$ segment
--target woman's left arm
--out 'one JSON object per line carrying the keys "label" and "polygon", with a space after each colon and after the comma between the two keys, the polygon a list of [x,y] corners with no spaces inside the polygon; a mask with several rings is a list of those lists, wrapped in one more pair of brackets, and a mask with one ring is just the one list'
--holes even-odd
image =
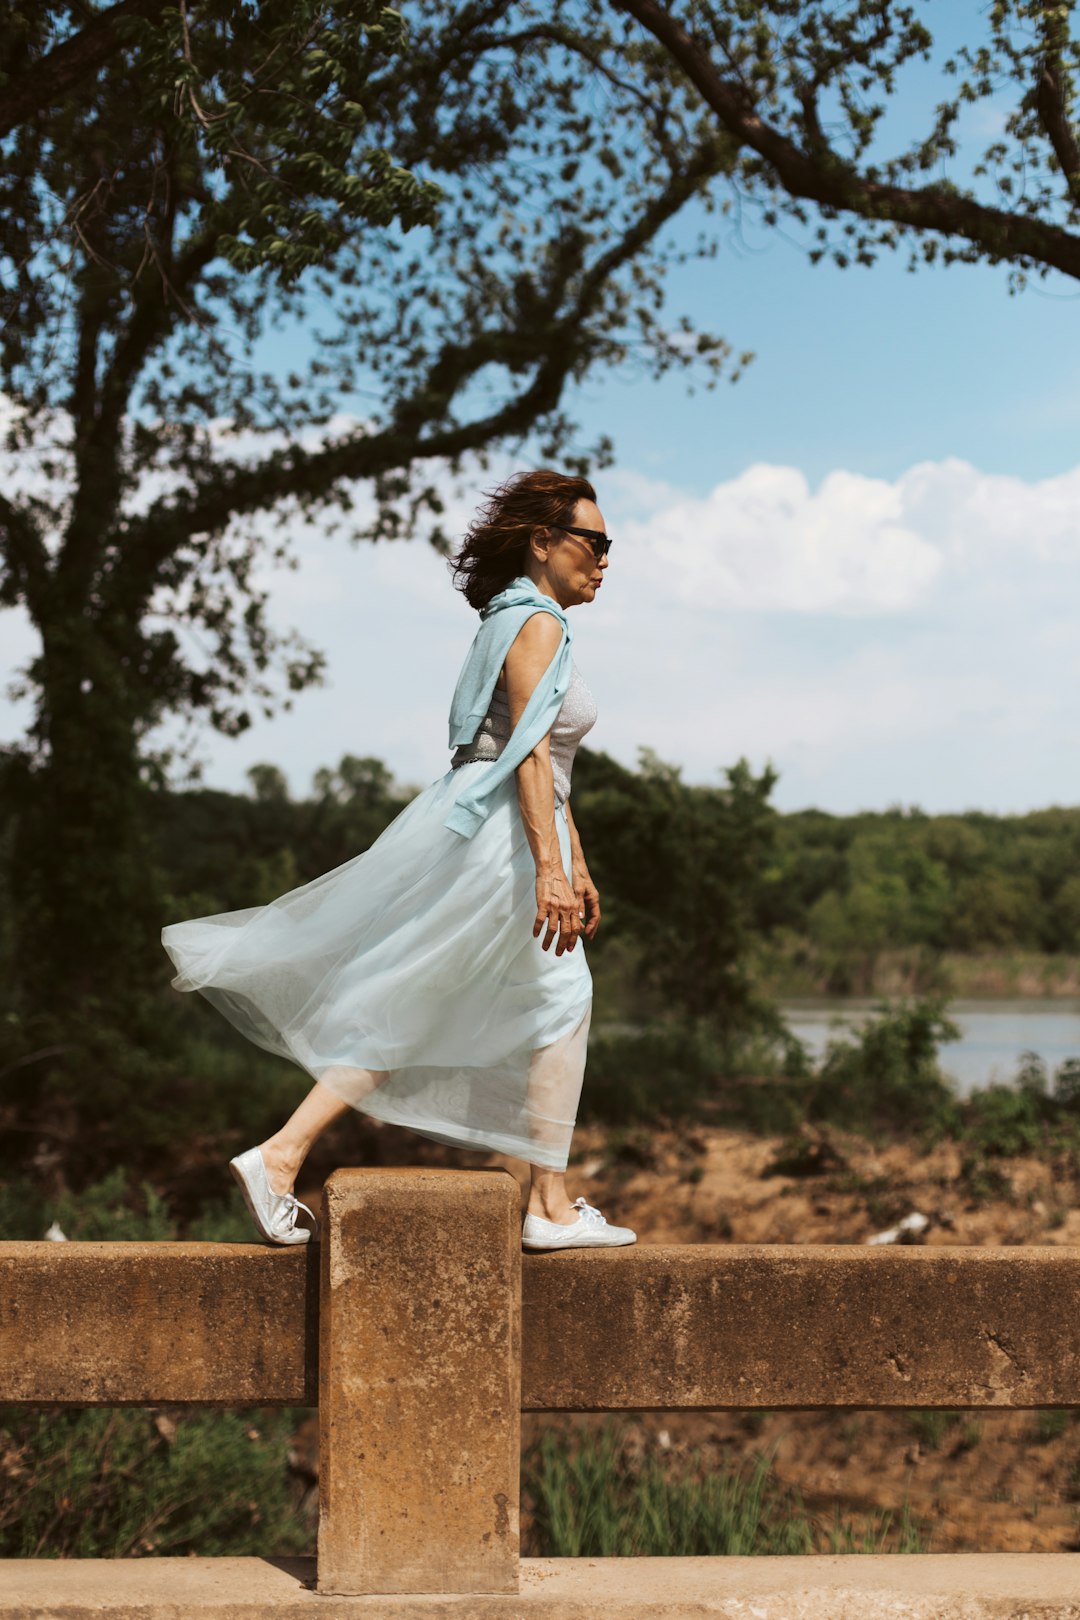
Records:
{"label": "woman's left arm", "polygon": [[573,819],[569,796],[564,802],[565,813],[569,831],[571,848],[571,881],[581,911],[584,915],[583,933],[592,940],[596,935],[601,915],[598,891],[589,874],[579,834]]}

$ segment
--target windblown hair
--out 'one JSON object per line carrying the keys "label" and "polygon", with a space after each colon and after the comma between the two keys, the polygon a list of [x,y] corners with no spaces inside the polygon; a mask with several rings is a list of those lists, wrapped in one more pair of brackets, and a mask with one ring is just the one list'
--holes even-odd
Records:
{"label": "windblown hair", "polygon": [[596,501],[595,489],[588,480],[542,469],[516,474],[485,496],[485,502],[470,525],[460,550],[451,561],[455,588],[461,590],[472,607],[479,611],[514,578],[527,571],[528,546],[532,530],[537,527],[556,528],[572,520],[574,507],[582,499]]}

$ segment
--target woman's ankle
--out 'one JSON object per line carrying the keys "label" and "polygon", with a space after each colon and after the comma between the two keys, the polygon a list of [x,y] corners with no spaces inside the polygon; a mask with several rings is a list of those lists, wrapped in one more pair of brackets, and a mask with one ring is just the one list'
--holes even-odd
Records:
{"label": "woman's ankle", "polygon": [[562,1177],[549,1174],[533,1180],[530,1186],[526,1212],[560,1224],[573,1224],[578,1218],[578,1214],[568,1196]]}
{"label": "woman's ankle", "polygon": [[280,1195],[293,1190],[296,1177],[305,1156],[300,1150],[288,1143],[282,1143],[273,1137],[260,1145],[260,1151],[266,1168],[271,1190]]}

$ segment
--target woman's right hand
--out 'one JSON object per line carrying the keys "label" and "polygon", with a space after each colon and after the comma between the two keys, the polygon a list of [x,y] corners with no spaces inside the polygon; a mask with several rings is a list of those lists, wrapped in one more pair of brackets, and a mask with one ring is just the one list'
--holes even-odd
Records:
{"label": "woman's right hand", "polygon": [[547,930],[541,947],[546,951],[557,935],[556,955],[562,954],[564,950],[572,950],[585,923],[579,911],[577,897],[562,867],[550,871],[538,870],[536,881],[536,896],[537,914],[533,932],[536,939],[545,925]]}

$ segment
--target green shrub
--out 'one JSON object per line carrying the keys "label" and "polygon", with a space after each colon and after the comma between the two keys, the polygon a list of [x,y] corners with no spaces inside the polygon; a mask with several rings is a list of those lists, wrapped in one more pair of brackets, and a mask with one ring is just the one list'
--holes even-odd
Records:
{"label": "green shrub", "polygon": [[119,1165],[97,1182],[76,1193],[67,1190],[55,1199],[48,1199],[23,1177],[0,1185],[0,1240],[40,1240],[53,1222],[57,1223],[67,1239],[90,1241],[150,1241],[176,1238],[176,1227],[163,1198],[145,1180],[136,1188],[128,1171]]}
{"label": "green shrub", "polygon": [[1019,1092],[1026,1095],[1034,1101],[1047,1098],[1049,1087],[1047,1068],[1045,1062],[1039,1054],[1030,1050],[1025,1050],[1020,1055],[1014,1083]]}
{"label": "green shrub", "polygon": [[707,1018],[651,1020],[635,1033],[594,1036],[589,1042],[588,1062],[580,1109],[582,1119],[617,1127],[705,1117],[719,1123],[767,1134],[795,1130],[804,1114],[799,1086],[807,1074],[806,1053],[800,1042],[786,1034],[762,1034],[726,1039]]}
{"label": "green shrub", "polygon": [[852,1129],[909,1133],[954,1121],[957,1107],[954,1089],[938,1064],[938,1046],[960,1037],[958,1027],[944,1015],[944,999],[931,997],[893,1004],[879,1001],[875,1016],[851,1037],[833,1037],[828,1043],[826,1052],[807,1094],[807,1116],[812,1120],[838,1122]]}
{"label": "green shrub", "polygon": [[234,1030],[200,997],[165,992],[142,1000],[124,1028],[104,1012],[86,1010],[59,1018],[10,1016],[0,1021],[0,1073],[5,1073],[5,1102],[15,1107],[24,1130],[4,1147],[13,1169],[16,1148],[28,1155],[38,1133],[49,1141],[68,1181],[75,1186],[99,1180],[119,1162],[142,1177],[175,1157],[177,1145],[196,1141],[219,1153],[270,1135],[301,1098],[311,1081],[299,1067],[260,1050]]}
{"label": "green shrub", "polygon": [[964,1155],[960,1167],[959,1180],[971,1201],[977,1206],[995,1201],[1013,1202],[1015,1194],[1011,1178],[995,1164],[988,1162],[980,1152]]}
{"label": "green shrub", "polygon": [[67,1240],[138,1241],[172,1240],[182,1236],[193,1241],[231,1242],[252,1240],[251,1220],[238,1187],[232,1183],[224,1200],[208,1202],[183,1230],[164,1199],[148,1181],[136,1184],[131,1172],[118,1166],[105,1177],[76,1193],[68,1191],[50,1200],[25,1177],[0,1183],[0,1240],[40,1240],[55,1221]]}
{"label": "green shrub", "polygon": [[1036,1150],[1042,1142],[1043,1103],[1040,1094],[1030,1089],[1015,1089],[998,1083],[971,1093],[964,1109],[964,1138],[972,1144],[976,1151],[989,1157],[1006,1157]]}
{"label": "green shrub", "polygon": [[700,1112],[703,1103],[716,1097],[723,1064],[723,1047],[718,1037],[702,1022],[682,1021],[670,1024],[650,1022],[635,1034],[599,1036],[589,1042],[587,1069],[581,1102],[581,1118],[616,1126],[655,1122],[660,1115],[676,1120]]}
{"label": "green shrub", "polygon": [[789,1135],[795,1132],[805,1118],[804,1094],[797,1084],[785,1081],[767,1080],[759,1081],[736,1079],[725,1082],[716,1105],[716,1121],[732,1129],[743,1129],[762,1136]]}
{"label": "green shrub", "polygon": [[184,1236],[191,1241],[218,1242],[252,1242],[255,1236],[250,1215],[239,1188],[233,1183],[225,1199],[208,1202],[188,1224]]}
{"label": "green shrub", "polygon": [[1053,1084],[1053,1097],[1060,1107],[1071,1112],[1080,1112],[1080,1058],[1073,1057],[1065,1059],[1056,1069]]}
{"label": "green shrub", "polygon": [[48,1213],[47,1200],[40,1188],[25,1177],[0,1182],[0,1241],[41,1239],[54,1217]]}
{"label": "green shrub", "polygon": [[0,1557],[122,1557],[146,1555],[271,1556],[313,1552],[312,1526],[299,1514],[287,1470],[287,1443],[303,1412],[299,1409],[183,1414],[174,1420],[164,1413],[124,1409],[64,1410],[0,1407],[0,1455],[4,1492],[0,1499]]}

